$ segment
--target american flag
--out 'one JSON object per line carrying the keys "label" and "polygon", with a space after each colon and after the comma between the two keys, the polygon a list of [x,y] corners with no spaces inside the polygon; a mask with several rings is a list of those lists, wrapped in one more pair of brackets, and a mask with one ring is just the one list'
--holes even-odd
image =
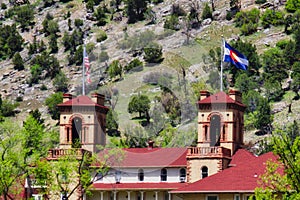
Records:
{"label": "american flag", "polygon": [[87,83],[91,84],[89,83],[91,83],[90,74],[90,64],[88,56],[86,52],[86,48],[84,46],[84,64],[86,72],[85,74],[86,76]]}

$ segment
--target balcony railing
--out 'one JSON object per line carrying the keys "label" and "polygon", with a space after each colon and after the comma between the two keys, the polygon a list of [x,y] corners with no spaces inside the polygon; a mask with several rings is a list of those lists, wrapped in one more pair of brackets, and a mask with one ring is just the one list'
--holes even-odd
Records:
{"label": "balcony railing", "polygon": [[230,157],[231,155],[231,150],[223,147],[189,147],[188,150],[187,157],[191,158],[196,157]]}
{"label": "balcony railing", "polygon": [[47,159],[50,160],[54,160],[59,158],[63,156],[75,156],[76,159],[81,159],[86,155],[90,156],[91,154],[92,153],[84,149],[80,148],[71,148],[69,149],[51,149],[48,151],[48,155]]}

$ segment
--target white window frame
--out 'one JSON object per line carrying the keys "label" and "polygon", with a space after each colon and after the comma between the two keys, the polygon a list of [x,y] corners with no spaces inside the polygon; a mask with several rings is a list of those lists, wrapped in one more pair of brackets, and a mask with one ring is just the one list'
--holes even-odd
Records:
{"label": "white window frame", "polygon": [[248,200],[246,199],[254,194],[244,194],[243,196],[243,200]]}
{"label": "white window frame", "polygon": [[207,194],[205,199],[208,200],[208,197],[211,196],[217,197],[217,200],[219,200],[219,195],[217,194]]}
{"label": "white window frame", "polygon": [[[241,198],[240,194],[234,194],[234,200],[242,200],[241,199]],[[237,198],[238,196],[238,199]]]}

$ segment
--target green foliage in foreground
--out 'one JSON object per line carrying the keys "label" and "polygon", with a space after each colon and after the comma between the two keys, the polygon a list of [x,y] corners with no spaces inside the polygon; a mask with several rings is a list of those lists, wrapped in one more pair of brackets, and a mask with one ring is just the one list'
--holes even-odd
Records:
{"label": "green foliage in foreground", "polygon": [[46,104],[48,108],[48,112],[49,112],[52,118],[52,119],[56,120],[59,119],[60,114],[58,109],[57,106],[59,104],[63,102],[63,96],[62,92],[59,92],[55,93],[51,95],[45,100],[45,104]]}
{"label": "green foliage in foreground", "polygon": [[[278,128],[273,134],[271,142],[272,147],[275,154],[279,156],[278,162],[272,161],[267,162],[267,172],[260,177],[261,181],[261,187],[256,189],[255,194],[256,200],[271,199],[282,198],[280,199],[291,200],[300,199],[300,156],[300,148],[299,150],[300,142],[300,135],[298,123],[294,121],[292,124],[288,124],[288,126],[283,128]],[[279,173],[283,170],[284,174]]]}

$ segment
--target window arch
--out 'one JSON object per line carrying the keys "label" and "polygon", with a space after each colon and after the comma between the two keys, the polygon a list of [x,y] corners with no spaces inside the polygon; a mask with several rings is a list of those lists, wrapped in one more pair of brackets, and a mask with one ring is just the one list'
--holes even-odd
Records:
{"label": "window arch", "polygon": [[161,181],[167,181],[167,170],[168,169],[165,168],[161,169]]}
{"label": "window arch", "polygon": [[185,182],[186,178],[186,170],[183,168],[181,168],[179,172],[180,180],[180,182]]}
{"label": "window arch", "polygon": [[207,177],[208,175],[208,167],[204,166],[201,168],[201,173],[202,179]]}
{"label": "window arch", "polygon": [[143,169],[139,169],[138,172],[138,180],[140,181],[144,181],[144,173]]}
{"label": "window arch", "polygon": [[219,146],[220,144],[220,137],[221,121],[221,117],[218,115],[215,114],[211,116],[210,121],[210,146]]}

